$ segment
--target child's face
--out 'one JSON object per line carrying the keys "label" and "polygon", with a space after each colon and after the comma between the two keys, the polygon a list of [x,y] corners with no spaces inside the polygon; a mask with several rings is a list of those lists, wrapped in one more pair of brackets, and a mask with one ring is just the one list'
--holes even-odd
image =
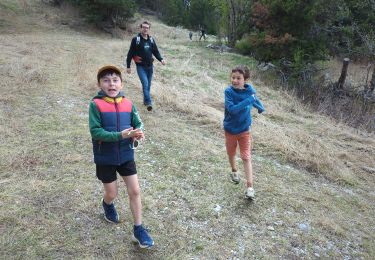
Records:
{"label": "child's face", "polygon": [[243,89],[245,84],[245,82],[244,75],[238,72],[235,72],[231,74],[231,82],[234,88],[239,89]]}
{"label": "child's face", "polygon": [[108,97],[112,97],[113,98],[117,96],[122,89],[122,82],[120,77],[114,73],[112,74],[108,74],[101,78],[100,77],[99,84],[99,88],[101,88],[105,93]]}

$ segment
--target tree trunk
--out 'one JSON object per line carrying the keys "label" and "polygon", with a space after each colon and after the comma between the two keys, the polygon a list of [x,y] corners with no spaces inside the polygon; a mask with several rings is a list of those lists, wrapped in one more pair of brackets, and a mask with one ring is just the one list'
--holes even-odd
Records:
{"label": "tree trunk", "polygon": [[233,0],[227,0],[228,4],[229,14],[228,20],[229,18],[228,25],[228,44],[230,47],[234,47],[236,40],[235,34],[236,26],[236,19],[235,4]]}
{"label": "tree trunk", "polygon": [[369,86],[369,93],[373,93],[375,88],[375,64],[374,67],[371,80]]}
{"label": "tree trunk", "polygon": [[345,80],[347,75],[347,71],[349,63],[349,58],[344,58],[343,63],[343,65],[340,77],[337,84],[337,88],[338,90],[342,90],[344,87]]}

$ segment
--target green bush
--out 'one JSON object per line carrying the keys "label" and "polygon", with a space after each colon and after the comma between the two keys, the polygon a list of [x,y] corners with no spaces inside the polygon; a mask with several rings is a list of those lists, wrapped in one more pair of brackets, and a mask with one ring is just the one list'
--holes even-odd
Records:
{"label": "green bush", "polygon": [[135,0],[66,0],[69,2],[80,7],[84,15],[90,22],[98,24],[101,23],[107,23],[114,26],[122,25],[126,20],[134,15],[136,5],[135,4]]}
{"label": "green bush", "polygon": [[250,41],[250,37],[247,35],[240,40],[236,43],[235,47],[241,54],[246,55],[251,55],[254,48],[251,43]]}

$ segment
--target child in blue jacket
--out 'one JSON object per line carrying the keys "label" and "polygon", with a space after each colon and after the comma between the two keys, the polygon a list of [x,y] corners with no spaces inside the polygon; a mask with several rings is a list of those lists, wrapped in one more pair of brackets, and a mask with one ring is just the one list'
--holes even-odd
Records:
{"label": "child in blue jacket", "polygon": [[223,124],[224,124],[226,148],[230,164],[232,171],[230,175],[233,182],[237,184],[240,182],[240,178],[237,172],[237,168],[235,159],[237,146],[239,144],[240,152],[240,156],[244,165],[244,170],[247,186],[245,197],[249,199],[254,199],[255,193],[253,186],[253,175],[251,157],[251,145],[252,137],[250,132],[251,122],[252,124],[251,111],[252,107],[255,107],[260,114],[265,111],[264,107],[256,95],[256,91],[250,84],[246,83],[250,76],[249,69],[245,66],[239,66],[231,70],[231,83],[233,84],[225,89],[225,114]]}

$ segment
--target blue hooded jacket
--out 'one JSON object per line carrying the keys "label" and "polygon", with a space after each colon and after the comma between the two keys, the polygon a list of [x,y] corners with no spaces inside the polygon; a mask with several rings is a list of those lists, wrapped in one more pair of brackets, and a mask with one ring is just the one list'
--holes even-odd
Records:
{"label": "blue hooded jacket", "polygon": [[232,86],[227,87],[224,92],[225,96],[225,114],[223,123],[224,125],[224,130],[232,134],[239,134],[249,130],[252,122],[251,113],[252,106],[258,110],[258,113],[261,113],[265,111],[263,105],[257,97],[255,89],[249,84],[245,84],[245,89],[237,89]]}

